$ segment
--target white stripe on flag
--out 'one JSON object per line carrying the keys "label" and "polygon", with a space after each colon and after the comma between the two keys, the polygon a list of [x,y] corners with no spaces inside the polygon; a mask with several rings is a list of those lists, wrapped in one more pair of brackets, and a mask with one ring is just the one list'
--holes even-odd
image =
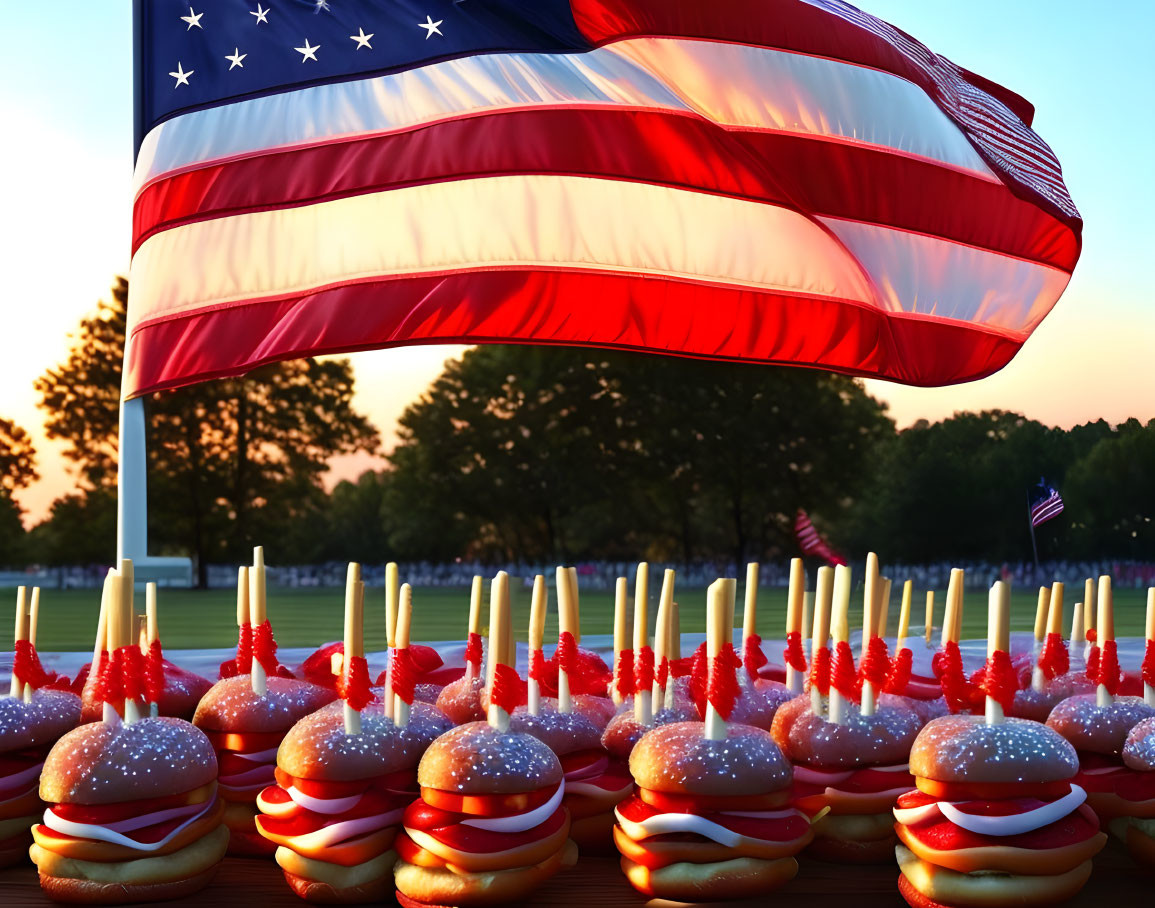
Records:
{"label": "white stripe on flag", "polygon": [[[773,205],[654,185],[571,176],[515,175],[426,184],[285,209],[250,213],[184,225],[151,236],[133,257],[133,322],[214,305],[300,293],[316,288],[391,275],[413,275],[495,268],[549,268],[625,272],[835,298],[898,312],[898,298],[878,295],[875,289],[901,287],[928,317],[975,318],[981,311],[966,310],[962,300],[989,298],[992,279],[1029,297],[1016,311],[1024,322],[997,325],[1012,334],[1029,328],[1053,304],[1066,282],[1064,273],[956,243],[874,225],[837,222],[837,233],[855,255],[804,215]],[[540,211],[565,215],[543,221]]]}
{"label": "white stripe on flag", "polygon": [[847,63],[759,47],[672,38],[632,38],[588,52],[569,54],[487,54],[447,61],[391,75],[300,89],[185,114],[160,124],[148,133],[140,149],[135,176],[137,192],[150,182],[175,171],[275,150],[403,131],[444,120],[520,109],[568,107],[661,110],[699,117],[733,129],[782,132],[860,144],[924,158],[994,182],[998,180],[959,129],[918,86],[891,74]]}

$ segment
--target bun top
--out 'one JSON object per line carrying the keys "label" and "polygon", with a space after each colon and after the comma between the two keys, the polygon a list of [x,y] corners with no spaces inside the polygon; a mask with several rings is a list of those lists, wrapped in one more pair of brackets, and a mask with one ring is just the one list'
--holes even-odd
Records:
{"label": "bun top", "polygon": [[22,698],[0,697],[0,754],[48,746],[66,732],[76,727],[81,717],[81,700],[76,694],[52,690],[36,690],[27,704]]}
{"label": "bun top", "polygon": [[477,721],[456,727],[442,735],[429,746],[418,766],[418,782],[421,787],[463,794],[504,794],[528,792],[560,784],[563,776],[560,762],[547,745],[531,735],[513,732],[500,732],[485,722]]}
{"label": "bun top", "polygon": [[698,720],[699,716],[696,709],[690,704],[676,701],[673,709],[663,709],[653,716],[652,726],[647,727],[635,720],[632,703],[627,702],[620,708],[606,726],[601,737],[602,745],[612,757],[627,762],[634,747],[644,734],[652,728],[668,724]]}
{"label": "bun top", "polygon": [[652,729],[643,735],[634,747],[629,759],[629,768],[638,786],[655,791],[709,796],[752,795],[771,793],[789,787],[792,781],[792,767],[767,731],[749,726],[727,723],[727,738],[715,741],[705,738],[705,723],[692,721],[669,724]]}
{"label": "bun top", "polygon": [[802,695],[781,706],[775,716],[772,728],[773,738],[794,763],[820,769],[835,770],[905,763],[922,723],[918,716],[908,707],[895,705],[880,705],[872,716],[864,716],[856,708],[849,709],[846,723],[834,723],[811,711],[808,696]]}
{"label": "bun top", "polygon": [[1048,717],[1046,724],[1070,742],[1076,750],[1116,756],[1121,753],[1129,731],[1139,722],[1155,715],[1155,707],[1148,706],[1142,698],[1130,696],[1116,697],[1110,706],[1098,707],[1095,693],[1070,697],[1056,705]]}
{"label": "bun top", "polygon": [[1122,752],[1123,762],[1130,768],[1137,771],[1155,771],[1155,718],[1147,718],[1135,725],[1129,732]]}
{"label": "bun top", "polygon": [[39,797],[46,802],[101,805],[163,797],[194,790],[215,781],[217,776],[217,762],[213,747],[205,734],[184,720],[173,718],[146,718],[131,725],[91,723],[72,730],[61,737],[46,758],[40,781]]}
{"label": "bun top", "polygon": [[278,749],[277,762],[279,768],[297,778],[329,781],[370,779],[416,767],[424,747],[419,738],[398,727],[386,718],[381,710],[369,708],[361,713],[361,734],[349,735],[345,732],[343,702],[334,702],[298,721],[285,736]]}
{"label": "bun top", "polygon": [[1008,718],[1001,724],[987,725],[983,716],[952,715],[933,719],[919,734],[910,753],[910,772],[917,777],[943,782],[993,783],[1066,781],[1074,777],[1079,770],[1079,761],[1074,747],[1053,729],[1032,720]]}
{"label": "bun top", "polygon": [[336,699],[336,692],[307,682],[277,677],[267,678],[267,695],[261,696],[252,692],[250,675],[244,674],[218,681],[204,696],[197,708],[193,721],[196,726],[213,731],[236,732],[270,732],[287,731],[300,719]]}
{"label": "bun top", "polygon": [[555,708],[543,706],[537,717],[530,715],[524,707],[519,707],[511,718],[511,731],[529,734],[547,744],[556,756],[561,756],[583,750],[601,748],[601,731],[588,716],[577,712],[561,713]]}

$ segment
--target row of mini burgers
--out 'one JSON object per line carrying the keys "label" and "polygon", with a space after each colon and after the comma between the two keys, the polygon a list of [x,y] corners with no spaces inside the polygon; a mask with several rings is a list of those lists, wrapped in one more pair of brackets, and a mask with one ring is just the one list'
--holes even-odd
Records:
{"label": "row of mini burgers", "polygon": [[[125,902],[181,897],[205,886],[225,853],[274,857],[296,894],[319,903],[375,901],[393,892],[409,905],[471,905],[518,901],[583,852],[619,852],[626,877],[642,894],[683,900],[752,896],[784,884],[796,874],[798,852],[853,864],[899,861],[901,894],[913,905],[985,905],[1028,898],[1037,905],[1062,900],[1082,887],[1109,828],[1144,865],[1155,859],[1155,697],[1150,680],[1155,602],[1150,602],[1143,697],[1122,696],[1109,577],[1099,579],[1094,672],[1062,670],[1062,587],[1039,594],[1045,632],[1025,667],[1009,653],[1007,587],[992,589],[987,663],[968,677],[959,652],[963,576],[952,574],[940,645],[930,659],[930,608],[925,639],[909,636],[911,590],[904,588],[895,655],[888,653],[883,633],[889,586],[871,555],[864,585],[863,643],[857,664],[848,640],[849,568],[821,568],[809,597],[800,560],[792,565],[783,671],[768,666],[757,632],[757,566],[748,572],[741,652],[732,643],[737,582],[719,579],[708,592],[708,641],[682,658],[672,570],[665,573],[650,647],[647,566],[639,566],[629,633],[627,581],[616,590],[614,666],[581,647],[576,574],[557,569],[559,643],[548,661],[543,651],[547,588],[540,575],[534,584],[529,626],[530,662],[525,681],[515,672],[506,575],[491,585],[488,648],[479,635],[484,586],[474,579],[464,673],[443,671],[433,651],[409,643],[412,592],[391,574],[386,589],[390,667],[371,684],[363,646],[364,587],[354,564],[347,583],[345,639],[306,660],[301,681],[279,664],[266,608],[263,554],[238,579],[238,653],[200,700],[191,723],[162,715],[169,678],[157,631],[155,588],[147,590],[145,622],[137,634],[130,562],[109,573],[85,698],[54,688],[36,656],[30,616],[19,599],[11,695],[0,699],[0,862],[15,863],[30,854],[47,895],[64,901]],[[1016,717],[1020,703],[1083,689],[1054,703],[1045,724]]]}

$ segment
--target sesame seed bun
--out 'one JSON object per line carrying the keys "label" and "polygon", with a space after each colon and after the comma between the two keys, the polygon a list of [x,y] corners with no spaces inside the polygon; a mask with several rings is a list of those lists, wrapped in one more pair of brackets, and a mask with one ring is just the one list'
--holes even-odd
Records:
{"label": "sesame seed bun", "polygon": [[300,719],[334,700],[337,696],[334,691],[307,682],[277,677],[267,678],[267,693],[262,696],[252,691],[250,675],[246,674],[220,680],[205,694],[197,708],[193,720],[197,727],[212,731],[257,733],[287,731]]}
{"label": "sesame seed bun", "polygon": [[766,794],[789,787],[792,780],[792,767],[767,731],[749,726],[728,724],[726,738],[716,741],[705,738],[705,725],[701,722],[681,722],[657,727],[646,733],[636,744],[629,758],[630,771],[639,786],[653,791],[713,796],[743,794]]}
{"label": "sesame seed bun", "polygon": [[202,787],[216,780],[217,762],[212,745],[202,732],[184,720],[163,717],[143,719],[131,725],[91,723],[72,730],[59,739],[46,758],[40,781],[40,798],[46,802],[97,805],[164,797]]}
{"label": "sesame seed bun", "polygon": [[1032,720],[1009,718],[999,725],[987,725],[983,716],[951,715],[933,720],[918,734],[910,753],[910,772],[917,777],[942,782],[995,783],[1064,781],[1074,777],[1080,765],[1074,748],[1053,729]]}
{"label": "sesame seed bun", "polygon": [[485,722],[473,722],[447,731],[429,746],[418,766],[418,782],[421,787],[463,794],[501,794],[520,793],[558,785],[563,777],[560,762],[548,745],[528,734],[498,731]]}
{"label": "sesame seed bun", "polygon": [[413,768],[417,765],[421,752],[418,739],[387,720],[379,708],[364,710],[361,715],[361,734],[346,735],[344,720],[344,704],[338,700],[299,720],[289,731],[278,748],[277,764],[280,769],[297,778],[316,780],[335,780],[350,781],[374,778]]}

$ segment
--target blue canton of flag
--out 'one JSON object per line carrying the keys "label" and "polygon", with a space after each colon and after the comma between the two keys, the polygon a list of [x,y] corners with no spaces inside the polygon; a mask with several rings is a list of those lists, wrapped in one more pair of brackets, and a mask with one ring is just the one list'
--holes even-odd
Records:
{"label": "blue canton of flag", "polygon": [[382,74],[470,54],[526,51],[550,53],[589,49],[589,42],[579,33],[567,0],[261,0],[137,0],[138,85],[144,89],[137,127],[137,143],[156,124],[178,114],[209,105],[317,84]]}

